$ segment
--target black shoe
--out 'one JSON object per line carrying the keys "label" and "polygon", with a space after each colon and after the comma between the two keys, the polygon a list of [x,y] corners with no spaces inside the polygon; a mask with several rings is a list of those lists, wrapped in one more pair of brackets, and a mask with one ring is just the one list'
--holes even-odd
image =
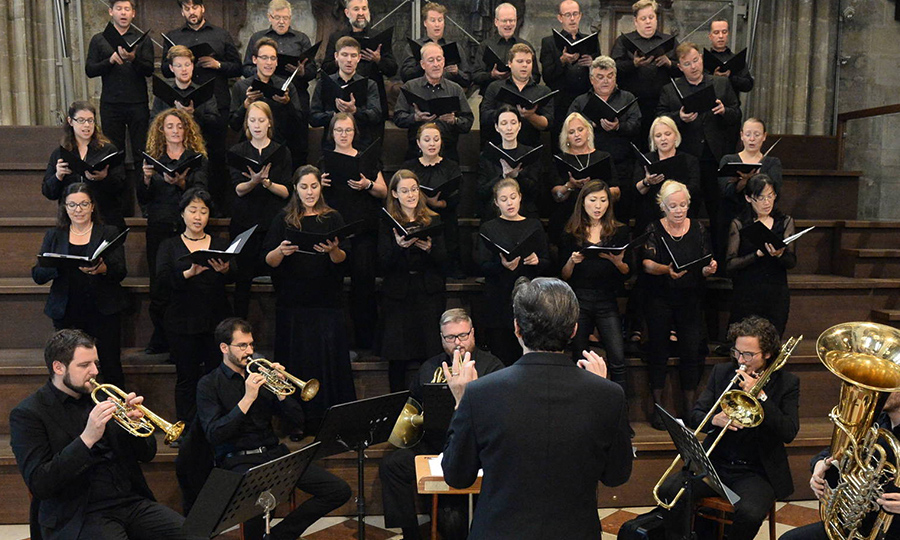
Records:
{"label": "black shoe", "polygon": [[662,419],[660,414],[658,412],[654,411],[653,415],[650,421],[650,424],[653,429],[660,431],[667,431],[666,427]]}

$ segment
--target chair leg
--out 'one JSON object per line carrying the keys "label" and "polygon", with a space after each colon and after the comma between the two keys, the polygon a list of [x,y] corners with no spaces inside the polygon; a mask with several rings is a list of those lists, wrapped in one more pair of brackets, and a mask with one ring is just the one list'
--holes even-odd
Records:
{"label": "chair leg", "polygon": [[437,493],[432,495],[431,530],[431,540],[437,540],[438,538],[437,522],[438,512],[438,497]]}
{"label": "chair leg", "polygon": [[774,501],[769,513],[769,540],[777,540],[776,529],[776,509]]}

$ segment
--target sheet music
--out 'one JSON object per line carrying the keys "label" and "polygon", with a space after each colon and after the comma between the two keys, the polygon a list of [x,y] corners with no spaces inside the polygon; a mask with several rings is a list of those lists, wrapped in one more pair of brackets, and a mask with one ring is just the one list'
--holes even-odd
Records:
{"label": "sheet music", "polygon": [[[443,457],[442,453],[435,458],[427,458],[430,473],[434,476],[438,476],[443,478],[444,474],[443,473],[441,462]],[[479,477],[483,477],[483,469],[479,469],[477,476]]]}

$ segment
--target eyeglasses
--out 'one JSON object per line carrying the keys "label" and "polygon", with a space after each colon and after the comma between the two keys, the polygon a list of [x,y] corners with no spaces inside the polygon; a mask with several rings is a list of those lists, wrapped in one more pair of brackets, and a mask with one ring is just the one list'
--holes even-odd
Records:
{"label": "eyeglasses", "polygon": [[415,186],[414,187],[408,188],[401,188],[396,191],[402,195],[406,195],[412,193],[417,193],[419,190],[419,188]]}
{"label": "eyeglasses", "polygon": [[229,347],[233,347],[238,348],[241,352],[245,351],[249,348],[252,348],[254,345],[253,341],[248,343],[229,344]]}
{"label": "eyeglasses", "polygon": [[571,12],[563,13],[559,14],[561,17],[571,19],[577,18],[581,15],[580,11],[573,11],[575,12]]}
{"label": "eyeglasses", "polygon": [[751,197],[752,200],[756,202],[771,202],[775,200],[777,196],[777,195],[773,194],[772,195],[768,195],[755,197]]}
{"label": "eyeglasses", "polygon": [[92,206],[92,202],[84,201],[85,202],[77,203],[73,202],[65,203],[65,207],[70,210],[75,210],[76,208],[80,208],[86,210]]}
{"label": "eyeglasses", "polygon": [[444,341],[449,344],[454,343],[458,338],[462,342],[468,338],[472,332],[472,330],[454,335],[441,335]]}
{"label": "eyeglasses", "polygon": [[277,56],[271,56],[265,55],[267,56],[257,56],[257,60],[258,59],[262,61],[277,61]]}
{"label": "eyeglasses", "polygon": [[733,347],[730,350],[732,356],[737,359],[743,360],[748,362],[763,353],[760,351],[756,352],[744,351],[740,351]]}
{"label": "eyeglasses", "polygon": [[92,125],[96,122],[94,118],[72,118],[71,120],[76,123],[80,125],[89,124],[87,125]]}
{"label": "eyeglasses", "polygon": [[340,135],[349,134],[353,134],[355,130],[353,129],[355,128],[334,128],[333,132],[336,134]]}
{"label": "eyeglasses", "polygon": [[280,22],[288,22],[291,20],[291,16],[281,16],[269,15],[270,18],[275,21]]}

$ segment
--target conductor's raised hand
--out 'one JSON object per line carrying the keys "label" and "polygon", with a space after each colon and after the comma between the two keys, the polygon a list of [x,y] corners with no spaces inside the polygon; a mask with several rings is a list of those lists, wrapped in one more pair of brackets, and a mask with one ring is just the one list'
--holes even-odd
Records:
{"label": "conductor's raised hand", "polygon": [[475,361],[471,359],[471,353],[466,351],[463,355],[459,349],[455,349],[453,355],[453,359],[452,366],[448,366],[446,362],[442,362],[442,370],[449,387],[456,401],[456,406],[458,406],[463,396],[466,385],[479,378],[475,366]]}
{"label": "conductor's raised hand", "polygon": [[606,378],[607,376],[607,367],[603,358],[593,351],[587,350],[582,350],[583,358],[578,360],[577,364],[579,368],[583,369],[601,377]]}

